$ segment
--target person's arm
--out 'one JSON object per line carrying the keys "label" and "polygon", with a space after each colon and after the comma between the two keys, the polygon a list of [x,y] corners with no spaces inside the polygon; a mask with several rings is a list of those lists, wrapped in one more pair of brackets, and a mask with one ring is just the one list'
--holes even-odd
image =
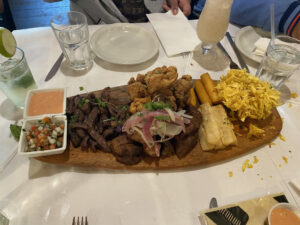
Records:
{"label": "person's arm", "polygon": [[300,4],[299,0],[263,0],[265,1],[257,0],[251,0],[253,1],[245,0],[235,0],[232,6],[230,21],[237,24],[247,26],[247,25],[259,27],[266,31],[270,31],[270,4],[274,3],[275,9],[275,29],[276,33],[282,33],[292,35],[295,28],[299,21]]}

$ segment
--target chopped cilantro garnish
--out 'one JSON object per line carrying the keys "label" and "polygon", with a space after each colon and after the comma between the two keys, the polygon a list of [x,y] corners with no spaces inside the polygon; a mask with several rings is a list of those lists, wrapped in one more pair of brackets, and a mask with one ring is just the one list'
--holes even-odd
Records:
{"label": "chopped cilantro garnish", "polygon": [[106,103],[102,101],[98,98],[96,98],[97,105],[101,107],[106,107]]}
{"label": "chopped cilantro garnish", "polygon": [[91,101],[89,99],[84,99],[86,100],[83,102],[88,103]]}
{"label": "chopped cilantro garnish", "polygon": [[84,89],[84,87],[80,86],[79,89],[81,91],[85,90]]}
{"label": "chopped cilantro garnish", "polygon": [[163,102],[148,102],[143,106],[150,111],[160,110],[166,108],[170,108],[172,109],[171,105],[169,103],[168,105]]}
{"label": "chopped cilantro garnish", "polygon": [[84,98],[80,99],[80,101],[78,103],[78,104],[81,108],[82,106],[85,102],[85,99]]}
{"label": "chopped cilantro garnish", "polygon": [[140,117],[144,116],[143,115],[143,113],[139,112],[138,112],[137,116]]}
{"label": "chopped cilantro garnish", "polygon": [[122,110],[127,110],[129,108],[125,105],[124,105],[122,106],[121,107]]}
{"label": "chopped cilantro garnish", "polygon": [[113,120],[111,121],[115,120],[115,118],[113,115],[111,118],[110,116],[110,120]]}
{"label": "chopped cilantro garnish", "polygon": [[119,123],[117,124],[122,124],[124,122],[121,120],[116,121]]}
{"label": "chopped cilantro garnish", "polygon": [[170,117],[168,116],[161,115],[153,117],[158,120],[170,120]]}

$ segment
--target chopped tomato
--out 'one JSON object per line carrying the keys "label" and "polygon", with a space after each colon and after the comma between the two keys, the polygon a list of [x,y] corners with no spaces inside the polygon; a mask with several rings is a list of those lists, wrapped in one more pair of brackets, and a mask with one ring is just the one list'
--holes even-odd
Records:
{"label": "chopped tomato", "polygon": [[48,145],[44,145],[46,146],[43,146],[44,150],[49,150],[49,146]]}
{"label": "chopped tomato", "polygon": [[48,147],[51,149],[55,149],[57,147],[53,144],[52,144]]}
{"label": "chopped tomato", "polygon": [[43,122],[46,123],[50,123],[51,121],[49,117],[45,117],[44,119],[43,117]]}
{"label": "chopped tomato", "polygon": [[50,127],[51,130],[54,130],[56,127],[53,123]]}
{"label": "chopped tomato", "polygon": [[39,134],[39,131],[37,130],[34,131],[34,135],[36,138]]}
{"label": "chopped tomato", "polygon": [[49,130],[46,128],[44,128],[42,132],[46,135],[50,134],[49,133]]}
{"label": "chopped tomato", "polygon": [[38,138],[34,138],[33,140],[34,144],[38,143]]}
{"label": "chopped tomato", "polygon": [[32,125],[31,128],[32,131],[34,131],[38,128],[34,125]]}

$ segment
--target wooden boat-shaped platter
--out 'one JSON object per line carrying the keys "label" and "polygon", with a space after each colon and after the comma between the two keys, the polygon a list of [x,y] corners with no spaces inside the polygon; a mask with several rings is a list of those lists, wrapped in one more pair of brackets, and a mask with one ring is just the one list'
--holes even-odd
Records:
{"label": "wooden boat-shaped platter", "polygon": [[[93,152],[92,150],[82,151],[81,148],[74,148],[69,141],[66,151],[62,154],[40,157],[35,158],[46,163],[60,164],[72,166],[97,168],[123,170],[161,170],[176,169],[190,167],[198,167],[205,166],[232,159],[255,150],[269,143],[278,136],[282,128],[282,120],[276,108],[274,108],[272,114],[266,119],[258,123],[265,131],[265,136],[258,138],[248,138],[245,132],[241,135],[237,135],[238,142],[237,146],[230,146],[220,150],[208,151],[202,151],[199,141],[195,147],[184,158],[180,159],[175,155],[165,158],[156,159],[148,156],[144,156],[142,161],[135,165],[126,165],[117,161],[111,153],[105,153],[101,151]],[[234,124],[235,130],[242,129],[238,122]],[[101,90],[94,92],[96,96],[100,96]],[[126,86],[123,86],[112,88],[113,89],[121,88],[126,90]],[[198,133],[193,134],[198,136]]]}

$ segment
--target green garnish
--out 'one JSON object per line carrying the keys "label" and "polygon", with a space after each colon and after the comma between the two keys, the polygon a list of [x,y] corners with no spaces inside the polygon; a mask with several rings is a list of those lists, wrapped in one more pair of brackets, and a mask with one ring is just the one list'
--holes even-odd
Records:
{"label": "green garnish", "polygon": [[160,110],[165,108],[169,108],[173,109],[172,108],[170,104],[166,104],[163,102],[147,102],[144,106],[147,110],[151,111]]}
{"label": "green garnish", "polygon": [[91,101],[89,99],[84,99],[86,100],[83,102],[88,103]]}
{"label": "green garnish", "polygon": [[118,124],[122,124],[124,122],[122,120],[118,120],[117,122]]}
{"label": "green garnish", "polygon": [[113,120],[111,121],[115,120],[115,118],[113,115],[111,118],[110,116],[110,120]]}
{"label": "green garnish", "polygon": [[10,129],[11,133],[15,139],[15,140],[19,141],[21,132],[21,128],[23,127],[16,125],[10,124]]}
{"label": "green garnish", "polygon": [[129,108],[125,105],[124,105],[122,106],[121,107],[122,110],[127,110]]}
{"label": "green garnish", "polygon": [[80,86],[79,89],[81,91],[85,90],[84,89],[84,87]]}
{"label": "green garnish", "polygon": [[81,108],[82,106],[85,102],[85,99],[84,98],[80,99],[80,101],[78,103],[78,104]]}
{"label": "green garnish", "polygon": [[96,98],[97,105],[101,107],[106,107],[106,103],[102,101],[98,98]]}
{"label": "green garnish", "polygon": [[137,116],[140,117],[144,116],[143,115],[143,113],[139,112],[138,112]]}
{"label": "green garnish", "polygon": [[154,117],[154,118],[158,120],[168,120],[169,122],[170,118],[169,116],[159,115]]}

